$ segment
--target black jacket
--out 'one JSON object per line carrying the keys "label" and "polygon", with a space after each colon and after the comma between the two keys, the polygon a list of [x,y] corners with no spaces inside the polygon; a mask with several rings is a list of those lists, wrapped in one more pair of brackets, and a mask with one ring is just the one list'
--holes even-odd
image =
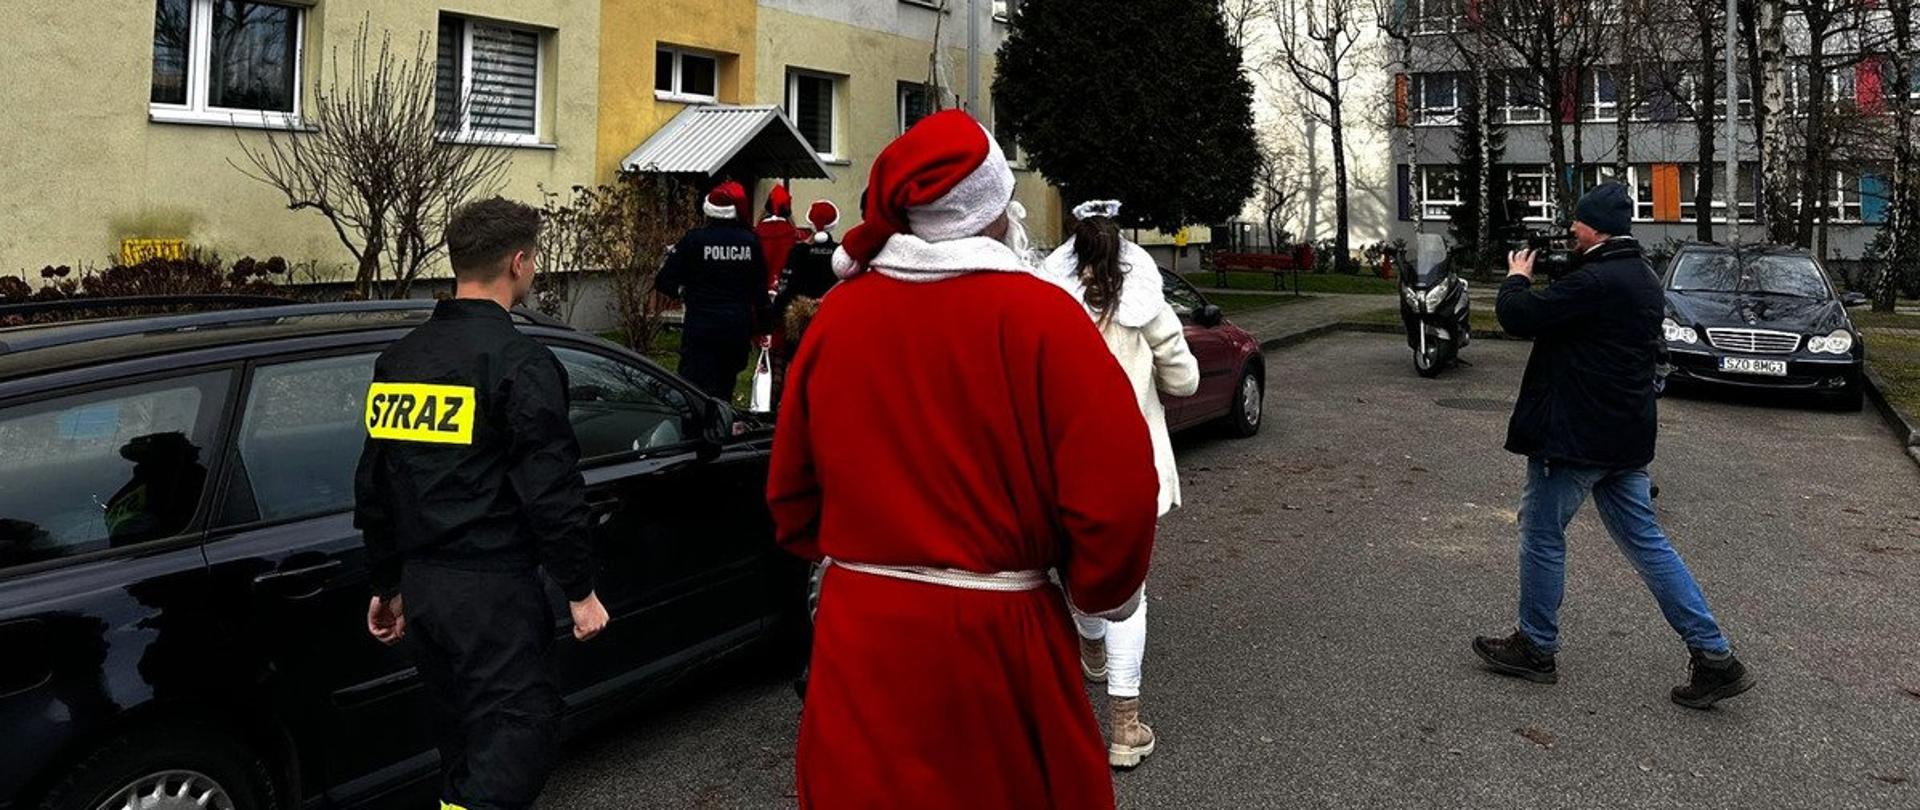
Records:
{"label": "black jacket", "polygon": [[717,336],[738,336],[743,342],[755,329],[756,315],[767,307],[767,269],[760,240],[752,230],[733,224],[716,224],[690,230],[672,250],[656,280],[657,291],[685,302],[687,332]]}
{"label": "black jacket", "polygon": [[821,242],[809,241],[799,245],[790,253],[787,265],[781,275],[773,305],[775,324],[784,315],[787,307],[795,297],[822,298],[838,281],[831,262],[839,244],[830,239]]}
{"label": "black jacket", "polygon": [[397,592],[403,561],[422,561],[471,570],[513,571],[542,566],[571,601],[582,600],[593,591],[589,519],[578,469],[579,449],[569,418],[568,379],[551,350],[516,330],[506,310],[488,300],[440,301],[431,319],[383,352],[376,363],[367,406],[368,435],[357,470],[355,526],[362,531],[376,592],[389,596]]}
{"label": "black jacket", "polygon": [[1617,237],[1580,256],[1578,268],[1540,292],[1532,291],[1529,279],[1511,275],[1500,288],[1496,315],[1503,329],[1514,336],[1535,339],[1511,421],[1505,449],[1522,455],[1584,466],[1630,468],[1648,465],[1656,455],[1657,411],[1654,383],[1660,352],[1664,293],[1637,240]]}

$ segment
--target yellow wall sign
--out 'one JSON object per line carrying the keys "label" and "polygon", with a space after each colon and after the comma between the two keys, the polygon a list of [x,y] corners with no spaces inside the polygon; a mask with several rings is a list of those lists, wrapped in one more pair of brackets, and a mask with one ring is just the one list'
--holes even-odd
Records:
{"label": "yellow wall sign", "polygon": [[1175,245],[1182,248],[1186,247],[1189,243],[1190,236],[1187,228],[1183,227],[1174,233],[1173,240]]}
{"label": "yellow wall sign", "polygon": [[472,387],[397,383],[373,383],[369,389],[366,416],[370,437],[377,439],[442,444],[472,445],[476,391]]}
{"label": "yellow wall sign", "polygon": [[130,238],[121,240],[119,260],[123,266],[132,266],[151,259],[182,260],[187,257],[187,242],[183,239]]}

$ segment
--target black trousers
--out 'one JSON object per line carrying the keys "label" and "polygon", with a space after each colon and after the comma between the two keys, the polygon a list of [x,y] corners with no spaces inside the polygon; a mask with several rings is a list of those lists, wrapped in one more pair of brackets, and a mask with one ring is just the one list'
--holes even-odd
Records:
{"label": "black trousers", "polygon": [[680,354],[679,375],[693,384],[700,390],[725,402],[732,402],[738,378],[748,365],[750,337],[745,329],[701,329],[690,326],[683,338]]}
{"label": "black trousers", "polygon": [[533,806],[554,764],[563,704],[552,668],[551,653],[555,623],[537,572],[480,572],[412,562],[404,568],[402,586],[410,638],[415,639],[416,663],[434,709],[436,742],[441,756],[442,800],[471,810],[520,810]]}

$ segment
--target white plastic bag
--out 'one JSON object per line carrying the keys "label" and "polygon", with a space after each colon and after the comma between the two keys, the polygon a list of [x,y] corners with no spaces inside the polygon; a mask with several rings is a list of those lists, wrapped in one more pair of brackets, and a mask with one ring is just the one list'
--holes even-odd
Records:
{"label": "white plastic bag", "polygon": [[770,351],[764,348],[760,350],[753,378],[749,410],[758,413],[770,413],[773,409],[772,396],[773,380]]}

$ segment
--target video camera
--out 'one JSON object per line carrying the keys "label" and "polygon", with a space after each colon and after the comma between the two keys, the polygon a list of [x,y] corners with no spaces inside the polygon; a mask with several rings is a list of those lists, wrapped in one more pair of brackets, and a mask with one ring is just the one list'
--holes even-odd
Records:
{"label": "video camera", "polygon": [[1573,239],[1570,233],[1529,229],[1522,223],[1527,213],[1527,205],[1523,200],[1509,199],[1506,203],[1505,225],[1498,236],[1510,251],[1531,250],[1535,252],[1535,272],[1555,280],[1572,272],[1574,268],[1573,253]]}

